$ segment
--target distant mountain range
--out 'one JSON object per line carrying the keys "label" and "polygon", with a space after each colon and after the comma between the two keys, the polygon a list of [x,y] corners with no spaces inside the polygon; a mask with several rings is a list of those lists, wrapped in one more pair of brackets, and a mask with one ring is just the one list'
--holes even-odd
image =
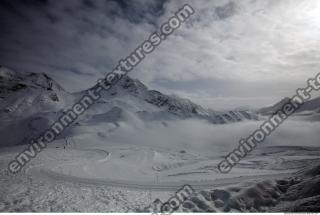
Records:
{"label": "distant mountain range", "polygon": [[[167,95],[155,90],[150,90],[142,83],[138,80],[125,76],[114,86],[109,90],[102,93],[101,99],[94,104],[90,109],[85,112],[71,128],[80,124],[84,125],[97,125],[101,123],[111,123],[118,126],[118,122],[124,121],[134,123],[134,119],[137,118],[145,122],[156,121],[163,122],[164,125],[171,120],[193,119],[204,120],[213,124],[221,124],[232,123],[247,120],[258,120],[260,116],[273,114],[282,107],[282,105],[290,99],[286,98],[272,106],[263,108],[256,111],[250,110],[215,111],[210,109],[207,109],[189,100],[172,95]],[[43,73],[30,73],[14,71],[4,67],[0,67],[0,134],[2,138],[0,146],[12,146],[16,145],[27,144],[29,139],[37,136],[52,124],[60,116],[85,94],[87,90],[75,93],[70,93],[63,89],[60,85],[47,75]],[[296,113],[303,113],[309,110],[309,115],[313,113],[320,113],[320,97],[306,103]]]}
{"label": "distant mountain range", "polygon": [[[26,144],[27,140],[39,134],[55,121],[63,112],[69,108],[87,92],[85,91],[74,93],[70,93],[63,89],[60,85],[47,75],[43,73],[24,73],[11,70],[4,67],[0,67],[0,118],[1,122],[0,129],[0,133],[3,137],[0,146],[8,146]],[[258,120],[258,115],[252,111],[246,110],[216,111],[204,108],[188,100],[171,95],[167,95],[155,90],[150,90],[142,83],[138,80],[125,76],[114,86],[109,91],[104,91],[100,100],[95,104],[79,119],[77,123],[97,124],[102,122],[115,123],[124,120],[130,120],[132,115],[144,121],[167,121],[181,119],[196,119],[205,120],[214,124],[221,124],[237,122],[245,120]]]}
{"label": "distant mountain range", "polygon": [[[320,97],[318,97],[316,98],[311,100],[304,103],[295,113],[298,114],[304,112],[310,112],[304,114],[320,113]],[[270,115],[275,113],[283,107],[283,105],[289,102],[290,102],[290,98],[286,97],[279,102],[271,106],[259,109],[257,112],[257,113],[265,115]]]}

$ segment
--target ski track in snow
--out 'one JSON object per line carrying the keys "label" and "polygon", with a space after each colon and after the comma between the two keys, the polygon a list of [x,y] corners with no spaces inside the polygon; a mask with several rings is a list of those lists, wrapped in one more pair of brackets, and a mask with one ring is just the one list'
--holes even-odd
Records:
{"label": "ski track in snow", "polygon": [[[244,175],[236,174],[229,176],[218,175],[214,178],[215,171],[211,172],[212,180],[203,180],[200,174],[197,180],[183,180],[183,174],[173,178],[164,174],[160,177],[163,181],[157,182],[153,180],[140,180],[128,170],[127,178],[112,178],[112,172],[101,174],[101,165],[112,170],[111,165],[121,169],[135,166],[131,162],[136,162],[137,173],[141,164],[147,176],[152,173],[157,174],[152,168],[151,162],[155,159],[157,164],[161,164],[162,156],[168,156],[175,160],[177,156],[171,152],[165,153],[131,146],[116,148],[111,146],[110,151],[103,149],[65,149],[47,148],[40,155],[24,168],[24,171],[14,176],[7,174],[6,165],[16,153],[1,153],[1,197],[0,211],[25,211],[33,212],[37,211],[52,212],[83,212],[87,211],[112,212],[127,212],[138,211],[149,206],[155,198],[167,199],[184,184],[190,184],[197,190],[207,190],[245,183],[252,183],[268,179],[282,178],[290,175],[294,170],[287,172],[282,169],[275,171],[270,170],[262,172],[252,166],[249,159],[241,164],[239,169],[242,174],[246,167],[250,174]],[[273,160],[277,167],[293,162],[294,165],[300,164],[309,157],[295,155]],[[164,172],[184,172],[185,165],[179,165],[170,170],[170,165],[166,161],[165,169],[161,169],[160,175]],[[183,161],[188,157],[193,161],[186,164],[192,166],[202,164],[206,160],[196,159],[190,155],[183,155]],[[264,166],[263,159],[271,161],[270,158],[265,157],[258,162],[254,160],[255,165]],[[119,159],[124,159],[123,166],[119,166]],[[283,153],[290,154],[290,149],[285,149]],[[142,164],[149,164],[150,171]],[[269,150],[271,155],[278,150]],[[320,158],[315,155],[312,162]],[[95,166],[99,167],[95,171]]]}

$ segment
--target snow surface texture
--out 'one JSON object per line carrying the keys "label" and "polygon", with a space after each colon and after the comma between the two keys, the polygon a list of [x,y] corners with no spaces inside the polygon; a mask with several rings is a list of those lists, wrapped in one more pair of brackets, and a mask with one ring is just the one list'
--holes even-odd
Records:
{"label": "snow surface texture", "polygon": [[180,212],[271,212],[320,212],[320,166],[318,165],[306,171],[294,174],[292,176],[280,179],[274,179],[262,181],[248,185],[236,186],[231,186],[220,189],[207,190],[198,192],[193,195],[180,206],[178,210]]}
{"label": "snow surface texture", "polygon": [[320,163],[319,127],[319,100],[315,100],[303,111],[284,124],[260,146],[238,164],[229,174],[223,175],[216,168],[217,164],[236,146],[239,139],[246,136],[258,127],[266,116],[247,110],[218,112],[206,109],[187,100],[150,90],[139,81],[126,77],[119,84],[104,94],[101,100],[84,114],[81,118],[53,142],[25,167],[21,173],[14,175],[7,173],[7,164],[28,144],[27,140],[42,132],[66,109],[86,92],[70,94],[45,74],[27,73],[18,73],[2,67],[0,71],[0,132],[1,136],[0,171],[0,211],[47,212],[131,212],[150,211],[150,205],[157,197],[165,203],[183,184],[190,184],[201,194],[184,203],[179,211],[317,211],[319,168],[294,173],[303,169]]}
{"label": "snow surface texture", "polygon": [[[5,212],[94,212],[152,212],[151,204],[156,198],[160,198],[164,202],[181,186],[173,183],[156,183],[150,184],[132,180],[129,173],[123,181],[117,180],[95,179],[89,175],[74,177],[70,176],[77,173],[71,171],[67,172],[64,166],[72,165],[68,160],[78,161],[80,157],[84,160],[96,162],[102,162],[105,158],[105,153],[97,151],[77,152],[71,151],[59,153],[54,151],[43,156],[38,162],[34,162],[23,172],[15,176],[10,175],[5,172],[7,160],[11,156],[1,156],[1,182],[0,211]],[[178,211],[183,212],[243,212],[270,211],[281,212],[285,211],[298,212],[318,212],[320,208],[319,202],[320,194],[319,185],[320,181],[319,160],[308,163],[319,163],[313,168],[290,174],[279,174],[259,175],[248,177],[236,177],[220,180],[191,182],[191,184],[199,191],[182,204]],[[71,154],[76,157],[62,159],[66,153]],[[48,168],[52,171],[49,175]]]}

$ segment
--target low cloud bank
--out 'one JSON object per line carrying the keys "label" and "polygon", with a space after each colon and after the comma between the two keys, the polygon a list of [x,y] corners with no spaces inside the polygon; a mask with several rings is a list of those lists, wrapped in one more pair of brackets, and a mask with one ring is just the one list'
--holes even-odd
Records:
{"label": "low cloud bank", "polygon": [[[175,150],[189,150],[214,156],[219,156],[232,150],[237,146],[239,140],[248,136],[256,129],[258,128],[262,121],[256,122],[249,121],[237,123],[221,125],[215,125],[199,120],[181,120],[162,123],[158,122],[140,123],[135,123],[136,127],[126,123],[121,123],[119,128],[109,136],[112,141],[122,143],[129,143],[134,145],[147,146],[151,146],[157,148],[163,148]],[[262,143],[258,146],[319,146],[319,140],[320,126],[319,122],[312,122],[296,120],[288,120],[283,124]]]}

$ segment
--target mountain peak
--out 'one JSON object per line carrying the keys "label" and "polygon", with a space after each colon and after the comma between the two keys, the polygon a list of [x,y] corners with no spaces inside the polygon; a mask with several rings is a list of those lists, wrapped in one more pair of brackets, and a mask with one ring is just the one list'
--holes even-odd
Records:
{"label": "mountain peak", "polygon": [[52,91],[53,90],[64,91],[64,89],[56,82],[47,75],[44,73],[37,73],[31,72],[33,73],[23,72],[25,73],[15,71],[2,66],[0,68],[0,92],[2,96],[6,96],[13,92],[14,92],[25,89],[40,89]]}
{"label": "mountain peak", "polygon": [[[124,120],[130,123],[137,123],[142,120],[143,122],[152,121],[162,121],[188,119],[193,119],[204,120],[214,124],[220,124],[236,122],[244,120],[252,120],[256,119],[256,114],[246,111],[233,111],[217,112],[206,109],[195,103],[190,100],[171,95],[167,95],[155,90],[150,90],[141,82],[128,76],[124,76],[118,83],[107,91],[103,91],[100,99],[87,110],[83,116],[78,119],[79,123],[89,124],[110,123],[117,123]],[[5,133],[13,128],[17,130],[26,131],[18,137],[11,138],[6,145],[17,144],[25,138],[24,134],[34,134],[38,132],[42,132],[43,127],[49,126],[63,111],[71,108],[87,91],[71,94],[67,92],[57,83],[44,73],[21,73],[2,67],[0,69],[0,97],[1,101],[0,106],[0,118],[3,122],[2,131]]]}

